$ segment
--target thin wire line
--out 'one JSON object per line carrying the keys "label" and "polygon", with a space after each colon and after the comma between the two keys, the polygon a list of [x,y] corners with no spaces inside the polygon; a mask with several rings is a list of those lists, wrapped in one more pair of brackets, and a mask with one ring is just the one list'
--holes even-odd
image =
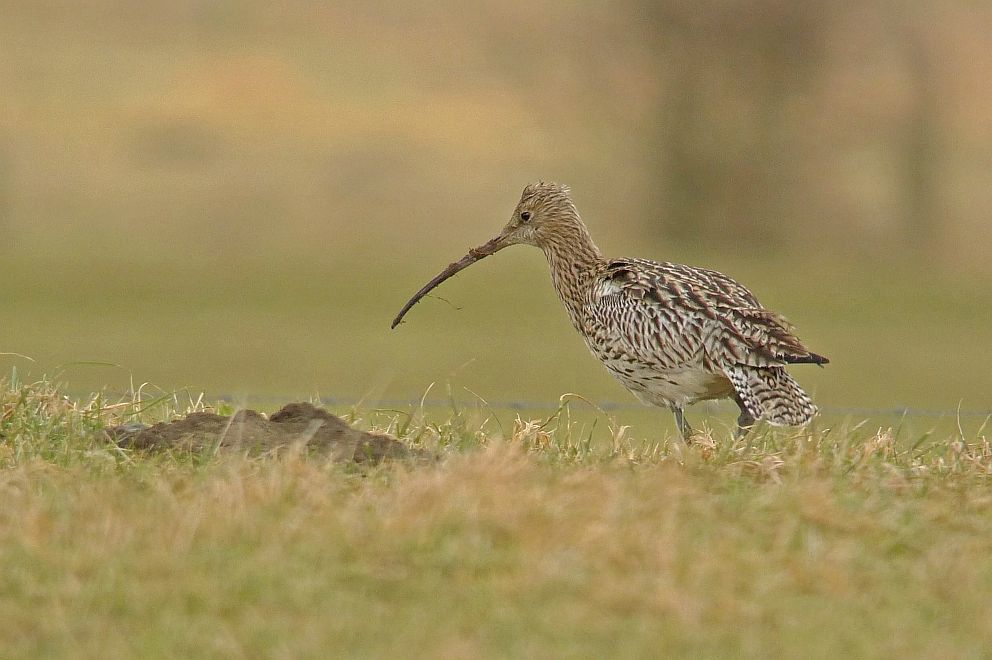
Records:
{"label": "thin wire line", "polygon": [[[317,395],[317,403],[328,406],[355,407],[376,410],[396,408],[421,407],[434,409],[455,407],[464,408],[477,408],[484,407],[496,410],[525,411],[553,411],[560,407],[560,402],[521,400],[445,399],[398,398],[386,399],[372,399],[368,397],[342,397]],[[835,416],[842,416],[938,418],[981,418],[992,419],[992,410],[939,409],[904,406],[882,407],[859,407],[819,405],[820,412]],[[208,396],[206,400],[221,402],[233,405],[268,404],[300,400],[300,395],[237,395],[224,393]],[[652,410],[650,406],[635,402],[608,401],[592,402],[600,410],[610,412],[623,411]],[[191,390],[181,389],[171,392],[156,392],[155,397],[178,395]],[[67,392],[67,394],[83,398],[92,394]]]}
{"label": "thin wire line", "polygon": [[[375,409],[412,407],[439,408],[461,407],[468,408],[485,406],[492,409],[518,411],[555,410],[560,406],[560,402],[545,402],[522,400],[512,400],[482,401],[478,399],[455,400],[447,399],[391,399],[371,400],[363,398],[319,396],[319,403],[331,406],[361,406]],[[992,418],[992,410],[969,410],[902,407],[868,407],[818,406],[822,413],[839,416],[850,415],[935,418],[942,417],[965,418]],[[601,409],[608,412],[632,410],[651,410],[650,406],[633,402],[602,401],[593,403]],[[228,403],[289,401],[293,397],[250,397],[226,395],[218,395],[210,398]]]}

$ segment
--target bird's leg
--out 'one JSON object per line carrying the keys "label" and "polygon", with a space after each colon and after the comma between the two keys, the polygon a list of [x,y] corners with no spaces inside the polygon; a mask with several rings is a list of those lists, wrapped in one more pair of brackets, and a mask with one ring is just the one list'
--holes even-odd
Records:
{"label": "bird's leg", "polygon": [[685,418],[683,408],[679,406],[672,406],[671,409],[675,417],[677,426],[682,437],[688,443],[693,432],[692,429]]}
{"label": "bird's leg", "polygon": [[737,421],[737,429],[735,435],[737,439],[743,438],[752,428],[756,421],[752,414],[747,409],[747,408],[739,396],[735,396],[734,399],[741,411]]}

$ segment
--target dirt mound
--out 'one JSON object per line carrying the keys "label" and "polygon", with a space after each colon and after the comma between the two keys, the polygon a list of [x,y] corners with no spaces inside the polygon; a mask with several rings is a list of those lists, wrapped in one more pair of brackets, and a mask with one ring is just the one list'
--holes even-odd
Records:
{"label": "dirt mound", "polygon": [[369,433],[351,428],[346,422],[322,409],[307,403],[290,403],[268,418],[251,409],[240,410],[231,417],[204,412],[192,413],[183,419],[152,425],[126,425],[107,429],[107,433],[115,443],[122,447],[143,450],[166,449],[179,449],[195,451],[216,447],[262,452],[297,445],[332,455],[334,459],[366,463],[377,463],[386,458],[406,457],[410,452],[399,442],[390,436]]}

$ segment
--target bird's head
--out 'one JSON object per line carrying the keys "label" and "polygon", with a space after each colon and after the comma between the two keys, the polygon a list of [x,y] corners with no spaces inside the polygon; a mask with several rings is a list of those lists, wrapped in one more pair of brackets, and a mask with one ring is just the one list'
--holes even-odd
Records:
{"label": "bird's head", "polygon": [[571,199],[568,187],[556,183],[538,182],[525,187],[509,221],[498,236],[494,240],[500,241],[497,250],[512,244],[527,244],[543,248],[554,235],[567,232],[576,225],[578,214],[575,206]]}
{"label": "bird's head", "polygon": [[506,247],[517,244],[529,244],[543,249],[570,228],[581,227],[581,223],[567,187],[556,183],[540,182],[526,186],[510,219],[498,235],[481,246],[471,249],[466,256],[450,265],[418,291],[405,305],[391,324],[395,328],[409,309],[434,288],[453,275],[474,263]]}

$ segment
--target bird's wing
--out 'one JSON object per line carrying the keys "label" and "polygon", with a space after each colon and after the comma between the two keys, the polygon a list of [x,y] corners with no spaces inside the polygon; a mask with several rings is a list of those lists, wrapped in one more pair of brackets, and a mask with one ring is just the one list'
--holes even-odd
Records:
{"label": "bird's wing", "polygon": [[794,329],[784,317],[763,307],[746,287],[716,271],[675,264],[633,259],[613,260],[599,276],[594,291],[593,314],[602,317],[605,311],[621,309],[636,323],[633,327],[650,340],[648,346],[637,346],[639,357],[642,350],[653,351],[655,360],[660,355],[677,365],[700,358],[716,364],[737,364],[760,367],[775,366],[798,362],[825,363],[826,359],[809,351],[794,334]]}
{"label": "bird's wing", "polygon": [[604,359],[624,360],[633,359],[643,364],[656,366],[662,370],[674,370],[699,363],[704,354],[704,329],[708,320],[706,315],[693,308],[672,304],[673,292],[667,287],[658,285],[655,276],[639,265],[626,261],[613,261],[596,276],[588,309],[589,327],[596,346]]}

